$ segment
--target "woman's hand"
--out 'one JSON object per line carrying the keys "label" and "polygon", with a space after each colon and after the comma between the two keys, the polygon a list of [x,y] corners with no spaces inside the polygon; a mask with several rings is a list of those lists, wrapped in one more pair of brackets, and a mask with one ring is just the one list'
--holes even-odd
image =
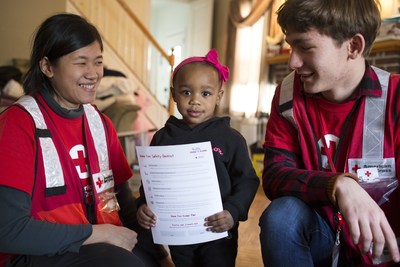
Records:
{"label": "woman's hand", "polygon": [[125,227],[112,225],[113,224],[99,224],[97,225],[93,225],[92,234],[83,244],[84,245],[96,243],[106,243],[114,245],[125,249],[131,252],[137,243],[137,233]]}

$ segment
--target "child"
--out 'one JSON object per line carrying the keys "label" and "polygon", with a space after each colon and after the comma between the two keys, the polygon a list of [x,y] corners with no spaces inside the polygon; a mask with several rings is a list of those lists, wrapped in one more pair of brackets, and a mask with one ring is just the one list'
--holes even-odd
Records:
{"label": "child", "polygon": [[[237,253],[238,230],[239,222],[247,219],[248,211],[259,185],[259,181],[250,161],[246,142],[240,133],[229,126],[230,117],[214,117],[215,108],[219,103],[223,94],[222,86],[229,76],[229,69],[218,62],[217,50],[213,49],[204,57],[191,57],[180,63],[175,69],[173,75],[171,92],[178,109],[183,116],[181,120],[171,116],[164,127],[157,132],[151,142],[152,146],[167,145],[173,145],[211,141],[215,163],[224,210],[206,217],[204,224],[208,231],[215,232],[229,231],[229,237],[209,242],[191,245],[170,246],[171,255],[176,267],[205,266],[227,266],[234,267]],[[137,216],[140,225],[147,229],[156,225],[156,217],[145,203],[139,207]],[[143,189],[141,198],[144,202]]]}
{"label": "child", "polygon": [[[400,75],[393,75],[369,65],[366,59],[380,26],[380,12],[375,0],[287,0],[278,11],[278,22],[286,36],[286,41],[291,47],[289,66],[294,70],[277,88],[273,102],[264,145],[266,151],[263,178],[263,188],[268,198],[272,201],[260,219],[260,240],[265,266],[371,266],[373,262],[379,263],[392,260],[391,264],[400,260],[396,237],[400,235],[399,194],[398,189],[389,196],[391,187],[387,187],[387,193],[381,198],[376,195],[390,183],[395,186],[400,175],[399,84]],[[365,172],[367,177],[371,171],[379,174],[373,182],[367,184],[360,179]],[[388,258],[380,258],[383,251]]]}

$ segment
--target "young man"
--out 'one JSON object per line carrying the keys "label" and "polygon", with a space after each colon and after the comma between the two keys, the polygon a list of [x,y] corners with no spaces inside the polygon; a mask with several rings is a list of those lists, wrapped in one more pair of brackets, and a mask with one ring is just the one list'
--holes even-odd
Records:
{"label": "young man", "polygon": [[[265,266],[368,266],[374,262],[389,265],[400,260],[396,237],[400,236],[400,216],[396,211],[400,205],[400,195],[397,186],[400,170],[400,135],[398,115],[400,111],[400,90],[398,86],[400,77],[370,66],[365,59],[370,50],[380,26],[380,15],[377,3],[373,0],[287,0],[278,11],[278,22],[286,36],[286,40],[292,49],[289,65],[294,71],[277,87],[268,124],[264,147],[266,151],[263,178],[263,188],[271,203],[260,218],[262,254]],[[383,250],[387,255],[386,259],[381,258]]]}

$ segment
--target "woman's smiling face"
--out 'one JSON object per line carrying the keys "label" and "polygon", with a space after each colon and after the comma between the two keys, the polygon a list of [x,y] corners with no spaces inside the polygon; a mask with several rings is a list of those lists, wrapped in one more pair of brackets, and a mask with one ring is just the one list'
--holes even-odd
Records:
{"label": "woman's smiling face", "polygon": [[101,48],[99,43],[96,41],[87,46],[65,55],[58,59],[56,63],[50,63],[47,58],[43,58],[41,62],[41,68],[43,73],[49,78],[55,93],[54,97],[57,103],[62,107],[68,109],[77,109],[82,104],[92,103],[95,100],[97,88],[103,75],[103,58]]}

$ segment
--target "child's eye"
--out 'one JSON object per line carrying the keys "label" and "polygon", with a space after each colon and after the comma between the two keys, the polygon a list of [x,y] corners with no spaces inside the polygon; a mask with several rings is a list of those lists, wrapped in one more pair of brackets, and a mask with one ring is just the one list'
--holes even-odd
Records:
{"label": "child's eye", "polygon": [[191,92],[187,90],[183,90],[182,92],[181,90],[181,94],[186,95],[191,95]]}
{"label": "child's eye", "polygon": [[202,96],[206,97],[211,95],[211,93],[209,92],[204,92],[203,91]]}

